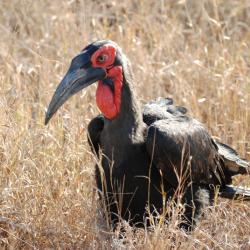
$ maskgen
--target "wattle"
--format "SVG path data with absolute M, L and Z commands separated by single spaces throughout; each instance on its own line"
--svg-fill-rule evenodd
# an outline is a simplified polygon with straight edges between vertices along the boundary
M 102 81 L 99 81 L 96 93 L 96 102 L 98 107 L 105 117 L 109 119 L 114 119 L 118 114 L 119 113 L 115 103 L 115 98 L 113 93 L 109 86 L 104 84 Z

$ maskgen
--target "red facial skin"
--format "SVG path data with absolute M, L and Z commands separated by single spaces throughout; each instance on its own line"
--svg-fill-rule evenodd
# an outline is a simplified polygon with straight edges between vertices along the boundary
M 116 48 L 111 45 L 105 45 L 99 49 L 92 55 L 91 60 L 93 67 L 101 67 L 105 69 L 107 73 L 107 77 L 112 78 L 114 85 L 114 91 L 113 93 L 109 86 L 103 83 L 103 81 L 98 81 L 98 85 L 96 93 L 96 102 L 98 107 L 106 118 L 111 120 L 117 117 L 120 112 L 121 100 L 121 92 L 123 79 L 122 70 L 122 66 L 112 66 L 115 60 L 116 54 Z

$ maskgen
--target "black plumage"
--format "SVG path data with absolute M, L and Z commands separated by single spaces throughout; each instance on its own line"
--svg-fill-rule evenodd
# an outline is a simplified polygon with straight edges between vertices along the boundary
M 115 98 L 117 87 L 115 83 L 117 79 L 113 76 L 109 76 L 109 70 L 115 67 L 122 67 L 122 82 L 119 111 L 114 118 L 108 118 L 103 115 L 99 115 L 88 124 L 88 141 L 93 152 L 99 159 L 101 163 L 96 165 L 95 175 L 98 190 L 112 223 L 116 223 L 121 217 L 135 225 L 143 225 L 148 212 L 162 213 L 165 199 L 179 199 L 185 206 L 182 226 L 189 229 L 201 216 L 203 208 L 211 204 L 215 188 L 219 187 L 221 192 L 232 198 L 237 192 L 235 188 L 226 186 L 232 182 L 232 176 L 238 174 L 246 174 L 249 170 L 249 163 L 241 159 L 235 150 L 226 145 L 213 140 L 201 123 L 187 116 L 187 108 L 175 106 L 171 98 L 160 98 L 147 104 L 142 109 L 133 91 L 133 78 L 129 61 L 118 46 L 113 41 L 98 41 L 88 46 L 76 57 L 78 64 L 73 60 L 69 71 L 57 89 L 51 102 L 46 115 L 46 123 L 63 103 L 72 95 L 83 88 L 98 80 Z M 106 67 L 96 66 L 92 54 L 106 46 L 112 46 L 116 51 L 114 62 Z M 248 191 L 238 190 L 238 194 L 249 196 Z M 74 67 L 85 69 L 84 74 Z M 182 189 L 182 195 L 180 195 L 180 189 Z

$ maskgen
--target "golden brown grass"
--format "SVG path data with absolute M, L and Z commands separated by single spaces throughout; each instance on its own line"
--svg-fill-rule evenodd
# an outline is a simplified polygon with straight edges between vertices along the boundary
M 211 134 L 234 146 L 243 157 L 250 159 L 250 4 L 248 0 L 156 1 L 131 0 L 127 1 L 88 1 L 80 0 L 62 1 L 2 0 L 0 4 L 0 184 L 1 191 L 0 220 L 0 248 L 46 249 L 44 248 L 82 249 L 250 249 L 250 203 L 219 199 L 214 206 L 207 210 L 206 215 L 193 233 L 187 234 L 177 229 L 174 218 L 168 226 L 156 225 L 154 231 L 138 230 L 134 233 L 128 225 L 125 238 L 119 238 L 117 234 L 109 232 L 101 219 L 94 188 L 93 168 L 93 159 L 86 142 L 86 127 L 90 119 L 98 113 L 94 100 L 95 92 L 94 86 L 72 98 L 55 116 L 49 126 L 44 127 L 44 113 L 55 88 L 67 68 L 72 57 L 91 41 L 98 39 L 112 39 L 120 45 L 131 60 L 136 78 L 135 86 L 143 102 L 159 96 L 173 96 L 176 103 L 186 106 L 191 114 L 206 124 Z M 236 183 L 249 186 L 250 178 L 237 178 Z

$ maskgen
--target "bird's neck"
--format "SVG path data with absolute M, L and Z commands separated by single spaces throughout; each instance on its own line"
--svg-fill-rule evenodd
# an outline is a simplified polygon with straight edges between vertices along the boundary
M 129 157 L 131 157 L 127 155 L 139 155 L 141 152 L 141 145 L 143 145 L 144 139 L 145 128 L 145 124 L 143 123 L 142 114 L 139 103 L 136 97 L 135 92 L 132 87 L 132 75 L 125 72 L 123 72 L 123 79 L 121 91 L 121 97 L 120 110 L 118 115 L 113 119 L 105 119 L 104 127 L 101 135 L 102 147 L 103 152 L 106 157 L 114 162 L 114 167 L 119 166 L 123 161 Z
M 120 109 L 119 113 L 116 118 L 112 119 L 107 122 L 107 128 L 111 131 L 120 131 L 121 140 L 123 137 L 123 141 L 134 142 L 139 142 L 143 140 L 143 135 L 145 127 L 143 122 L 142 113 L 139 102 L 136 97 L 134 89 L 132 87 L 132 75 L 128 81 L 126 75 L 123 79 L 121 94 L 121 100 Z
M 98 86 L 96 94 L 96 99 L 97 105 L 103 114 L 106 118 L 106 130 L 110 137 L 115 133 L 117 138 L 123 138 L 123 142 L 138 141 L 142 140 L 143 136 L 144 126 L 141 109 L 133 88 L 133 75 L 131 69 L 127 60 L 124 55 L 123 60 L 126 62 L 121 66 L 115 66 L 108 70 L 106 80 L 100 81 L 98 82 Z M 109 78 L 113 82 L 109 83 Z M 111 85 L 114 89 L 112 91 Z

